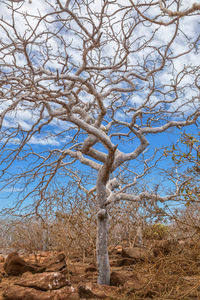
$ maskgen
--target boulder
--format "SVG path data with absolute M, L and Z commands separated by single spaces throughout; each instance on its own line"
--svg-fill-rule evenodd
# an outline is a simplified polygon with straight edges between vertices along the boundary
M 148 255 L 148 251 L 146 249 L 138 247 L 132 247 L 134 248 L 128 247 L 124 248 L 123 248 L 121 252 L 122 257 L 127 258 L 132 258 L 138 260 L 143 260 L 143 262 Z
M 32 288 L 30 288 L 14 285 L 10 286 L 4 290 L 3 295 L 4 299 L 7 300 L 79 300 L 80 298 L 78 293 L 77 293 L 73 287 L 65 287 L 59 290 L 49 291 L 43 291 Z
M 110 265 L 113 267 L 129 266 L 136 264 L 139 261 L 133 258 L 122 258 L 124 259 L 119 259 L 111 261 Z
M 79 285 L 78 290 L 80 298 L 81 299 L 118 299 L 119 293 L 119 288 L 115 286 L 101 285 L 91 282 L 86 283 L 88 284 L 83 284 Z
M 10 253 L 7 257 L 4 264 L 4 269 L 8 276 L 17 276 L 22 274 L 26 272 L 37 273 L 43 272 L 44 270 L 44 268 L 38 265 L 28 263 L 21 258 L 17 252 Z
M 64 253 L 60 253 L 55 256 L 52 256 L 45 258 L 42 264 L 42 265 L 45 270 L 45 272 L 50 272 L 61 271 L 66 270 L 66 264 L 65 255 Z
M 78 288 L 78 292 L 81 299 L 85 298 L 84 299 L 96 298 L 96 296 L 88 287 L 84 285 L 80 285 Z
M 124 285 L 124 284 L 126 281 L 125 275 L 124 277 L 123 275 L 113 271 L 112 273 L 111 271 L 110 281 L 110 285 L 113 286 L 120 286 Z
M 102 291 L 94 291 L 92 287 L 88 285 L 79 285 L 78 290 L 78 294 L 79 292 L 80 299 L 98 299 L 96 298 L 101 299 L 106 298 L 106 297 L 105 293 L 102 293 Z
M 13 283 L 5 288 L 3 292 L 3 296 L 5 300 L 78 300 L 80 299 L 79 295 L 77 291 L 74 287 L 70 285 L 70 282 L 66 279 L 65 275 L 60 272 L 46 272 L 39 274 L 33 274 L 28 272 L 22 275 L 20 279 L 16 279 Z
M 3 295 L 4 299 L 7 300 L 39 300 L 37 299 L 44 300 L 53 300 L 53 296 L 48 293 L 42 291 L 36 290 L 32 288 L 26 288 L 19 286 L 12 285 L 10 286 L 4 290 Z
M 49 273 L 33 274 L 29 273 L 23 274 L 23 276 L 19 279 L 15 281 L 15 285 L 21 286 L 24 287 L 32 288 L 43 291 L 54 290 L 59 289 L 65 286 L 71 286 L 70 282 L 66 279 L 65 275 L 59 272 L 53 272 L 51 273 L 47 272 Z

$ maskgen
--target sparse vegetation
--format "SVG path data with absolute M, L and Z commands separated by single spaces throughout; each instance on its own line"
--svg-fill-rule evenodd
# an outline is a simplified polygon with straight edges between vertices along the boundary
M 199 281 L 200 275 L 199 257 L 200 247 L 200 234 L 197 228 L 200 224 L 197 218 L 197 207 L 193 209 L 186 207 L 180 216 L 168 226 L 161 223 L 147 226 L 151 229 L 150 234 L 143 232 L 144 240 L 144 244 L 143 249 L 147 250 L 145 259 L 135 261 L 134 264 L 128 263 L 116 267 L 116 261 L 121 263 L 125 259 L 124 254 L 121 256 L 121 249 L 129 247 L 129 239 L 119 241 L 118 245 L 111 244 L 111 268 L 121 276 L 122 280 L 122 284 L 118 287 L 112 287 L 106 290 L 108 297 L 118 300 L 151 299 L 199 299 L 200 295 L 200 285 Z M 95 244 L 88 239 L 88 244 L 85 238 L 85 233 L 81 231 L 79 226 L 73 230 L 73 225 L 81 223 L 83 228 L 88 228 L 89 234 L 95 238 L 95 226 L 88 227 L 88 220 L 83 215 L 59 216 L 49 226 L 49 240 L 51 244 L 47 250 L 56 251 L 67 250 L 66 257 L 70 272 L 68 276 L 72 284 L 76 286 L 80 278 L 82 285 L 95 282 L 96 275 L 95 268 Z M 13 250 L 26 249 L 26 258 L 28 253 L 35 253 L 39 262 L 40 260 L 40 253 L 44 253 L 39 247 L 43 229 L 41 223 L 33 219 L 28 222 L 25 220 L 17 223 L 4 237 L 4 245 L 6 238 L 8 247 L 12 247 Z M 160 249 L 156 256 L 152 256 L 152 247 L 156 249 Z M 84 257 L 83 254 L 86 244 L 91 251 L 86 251 Z M 111 230 L 111 240 L 114 240 L 115 232 Z M 169 233 L 169 242 L 166 244 L 166 233 Z M 40 233 L 40 237 L 38 241 L 36 232 Z M 164 240 L 157 240 L 158 236 L 164 238 Z M 172 235 L 177 237 L 177 239 L 171 238 Z M 72 275 L 76 269 L 76 276 Z M 6 221 L 4 221 L 4 227 L 6 227 Z M 190 236 L 192 229 L 194 234 Z M 69 232 L 73 237 L 69 238 Z M 83 271 L 88 268 L 87 272 Z M 27 228 L 24 224 L 28 224 Z

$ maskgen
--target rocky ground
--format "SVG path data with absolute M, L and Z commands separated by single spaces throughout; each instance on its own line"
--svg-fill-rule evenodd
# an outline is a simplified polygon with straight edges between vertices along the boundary
M 36 255 L 30 255 L 19 253 L 13 253 L 9 255 L 0 254 L 0 299 L 9 300 L 68 300 L 91 299 L 123 300 L 134 299 L 186 299 L 184 300 L 200 299 L 200 245 L 196 244 L 187 244 L 170 241 L 163 241 L 159 242 L 151 242 L 151 247 L 147 246 L 142 248 L 135 247 L 131 248 L 126 245 L 116 247 L 110 251 L 111 273 L 111 286 L 100 286 L 96 285 L 97 273 L 93 255 L 82 260 L 77 253 L 71 254 L 69 259 L 64 253 L 50 252 L 41 252 Z

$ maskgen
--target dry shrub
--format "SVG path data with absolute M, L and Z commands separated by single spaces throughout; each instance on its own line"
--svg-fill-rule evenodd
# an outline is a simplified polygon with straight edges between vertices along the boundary
M 4 248 L 5 250 L 8 246 L 7 231 L 8 231 L 7 228 L 8 223 L 7 220 L 2 219 L 1 221 L 0 219 L 0 251 L 4 252 L 3 251 Z
M 168 227 L 166 225 L 158 223 L 151 225 L 147 225 L 145 229 L 143 231 L 143 237 L 146 239 L 152 239 L 159 240 L 166 239 L 168 236 Z
M 83 211 L 77 212 L 73 214 L 61 213 L 57 213 L 55 222 L 51 225 L 51 236 L 52 244 L 53 248 L 67 252 L 68 252 L 68 255 L 77 255 L 82 257 L 83 259 L 86 255 L 86 258 L 89 254 L 93 254 L 95 249 L 96 235 L 96 230 L 95 217 L 89 215 Z
M 120 300 L 125 299 L 155 299 L 159 300 L 168 299 L 182 299 L 186 300 L 193 299 L 200 299 L 200 234 L 195 230 L 196 234 L 193 237 L 180 243 L 176 240 L 169 242 L 172 246 L 167 253 L 162 251 L 155 257 L 138 262 L 133 266 L 134 270 L 142 284 L 140 288 L 136 289 L 132 287 L 121 290 Z M 96 220 L 95 215 L 95 209 L 89 211 L 76 208 L 70 214 L 58 212 L 45 228 L 41 222 L 35 219 L 27 220 L 23 220 L 16 222 L 9 232 L 11 244 L 21 248 L 23 247 L 27 250 L 32 251 L 37 249 L 40 250 L 44 245 L 44 233 L 48 233 L 48 239 L 49 245 L 52 249 L 63 250 L 68 254 L 70 259 L 77 256 L 77 259 L 86 259 L 87 255 L 91 259 L 95 252 L 95 224 Z M 111 221 L 111 241 L 116 241 L 116 226 L 121 229 L 126 228 L 126 224 L 123 224 L 123 219 L 118 223 L 123 212 L 119 215 L 113 213 L 113 218 Z M 133 271 L 130 266 L 124 266 L 119 268 L 119 272 L 126 270 L 131 282 L 133 275 Z M 154 241 L 148 240 L 147 246 L 151 248 L 154 244 L 159 245 L 166 241 Z M 172 229 L 175 237 L 177 229 L 177 236 L 180 229 L 174 222 Z M 123 236 L 120 232 L 117 238 L 119 242 Z M 170 230 L 170 225 L 167 229 Z
M 91 217 L 89 218 L 85 213 L 77 214 L 77 213 L 73 215 L 63 214 L 58 214 L 56 218 L 49 220 L 49 224 L 34 218 L 28 219 L 26 218 L 13 221 L 6 225 L 8 226 L 7 235 L 3 237 L 7 242 L 7 247 L 16 251 L 23 250 L 30 253 L 34 253 L 38 251 L 55 250 L 63 251 L 70 256 L 75 254 L 80 257 L 84 257 L 92 253 L 95 248 L 95 219 Z
M 151 261 L 146 261 L 143 263 L 139 263 L 134 266 L 134 271 L 137 275 L 145 284 L 138 290 L 131 288 L 125 291 L 126 299 L 156 299 L 160 300 L 165 299 L 182 299 L 186 300 L 193 299 L 200 299 L 200 244 L 197 239 L 195 246 L 190 244 L 185 245 L 181 250 L 177 248 L 172 252 L 167 255 L 160 254 Z
M 13 221 L 9 224 L 9 231 L 7 234 L 7 238 L 9 247 L 18 251 L 20 250 L 24 250 L 30 253 L 33 253 L 37 251 L 43 250 L 47 250 L 48 244 L 47 246 L 47 241 L 48 237 L 47 228 L 44 227 L 44 224 L 34 218 L 30 219 L 24 219 Z

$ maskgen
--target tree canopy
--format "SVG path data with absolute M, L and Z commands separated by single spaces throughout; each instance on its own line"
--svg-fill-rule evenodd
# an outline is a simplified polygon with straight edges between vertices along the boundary
M 64 183 L 70 177 L 76 180 L 86 193 L 95 193 L 99 208 L 98 217 L 99 225 L 97 248 L 105 259 L 106 239 L 102 240 L 102 234 L 108 230 L 108 206 L 120 200 L 135 201 L 149 200 L 164 201 L 171 199 L 172 195 L 163 196 L 147 190 L 137 193 L 130 192 L 140 178 L 149 172 L 155 162 L 154 157 L 158 140 L 150 147 L 150 137 L 164 132 L 171 128 L 180 128 L 198 123 L 200 112 L 199 90 L 200 86 L 200 71 L 198 58 L 200 37 L 197 30 L 200 5 L 195 3 L 188 7 L 187 1 L 143 1 L 121 0 L 107 1 L 85 0 L 77 1 L 53 0 L 29 2 L 28 1 L 1 1 L 1 11 L 4 12 L 0 19 L 1 38 L 0 43 L 0 106 L 1 150 L 0 157 L 2 190 L 6 188 L 16 189 L 23 187 L 15 208 L 21 206 L 26 199 L 35 198 L 35 210 L 45 198 L 52 184 L 59 186 L 60 182 Z M 95 170 L 97 179 L 94 188 L 82 186 L 79 174 L 73 166 L 77 161 Z M 131 171 L 133 180 L 124 182 L 116 173 L 127 169 L 127 164 L 141 157 L 140 166 Z M 106 277 L 102 276 L 99 283 L 109 283 L 108 271 Z M 108 268 L 107 257 L 104 261 L 99 260 L 97 264 Z M 175 186 L 174 198 L 180 193 L 179 188 Z M 150 149 L 150 157 L 145 153 Z M 100 274 L 105 274 L 100 267 Z

